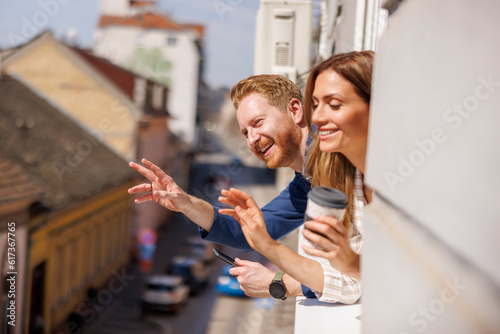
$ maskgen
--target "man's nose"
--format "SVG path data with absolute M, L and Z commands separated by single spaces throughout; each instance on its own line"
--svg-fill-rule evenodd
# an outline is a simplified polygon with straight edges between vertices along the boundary
M 260 136 L 256 132 L 255 130 L 251 129 L 248 132 L 247 136 L 247 140 L 248 144 L 250 147 L 254 147 L 255 145 L 258 141 Z

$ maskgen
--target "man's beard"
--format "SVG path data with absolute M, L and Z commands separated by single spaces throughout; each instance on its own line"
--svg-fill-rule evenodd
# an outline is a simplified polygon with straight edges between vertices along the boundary
M 284 125 L 278 130 L 276 138 L 273 147 L 274 152 L 270 156 L 266 158 L 259 154 L 259 158 L 266 162 L 268 168 L 274 169 L 280 167 L 289 167 L 293 164 L 295 159 L 300 152 L 301 147 L 302 133 L 301 129 L 294 123 L 288 119 Z

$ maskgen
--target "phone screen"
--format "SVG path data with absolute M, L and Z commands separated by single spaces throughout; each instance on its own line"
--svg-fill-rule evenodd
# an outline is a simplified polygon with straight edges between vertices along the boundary
M 215 249 L 213 249 L 214 252 L 217 257 L 229 264 L 233 266 L 238 266 L 235 262 L 235 260 L 234 259 L 219 251 Z

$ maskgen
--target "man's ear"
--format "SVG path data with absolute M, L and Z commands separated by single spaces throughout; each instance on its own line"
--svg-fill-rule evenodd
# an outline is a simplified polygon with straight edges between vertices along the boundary
M 292 117 L 292 118 L 296 124 L 300 124 L 303 120 L 304 116 L 303 110 L 301 102 L 297 99 L 296 98 L 292 98 L 288 104 L 287 109 L 287 111 L 291 113 Z

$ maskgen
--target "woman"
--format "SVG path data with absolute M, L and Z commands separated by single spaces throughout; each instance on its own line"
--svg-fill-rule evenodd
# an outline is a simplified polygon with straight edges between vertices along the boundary
M 362 179 L 365 169 L 365 160 L 367 143 L 373 52 L 365 51 L 335 55 L 315 67 L 311 72 L 306 89 L 305 113 L 309 130 L 314 137 L 306 168 L 307 174 L 311 176 L 312 184 L 334 187 L 346 193 L 350 202 L 343 223 L 332 217 L 319 216 L 305 223 L 304 237 L 322 247 L 322 250 L 305 245 L 301 246 L 307 254 L 328 260 L 319 262 L 301 256 L 270 238 L 265 227 L 262 214 L 253 200 L 249 195 L 236 189 L 222 190 L 221 202 L 231 205 L 236 209 L 220 209 L 220 213 L 232 216 L 238 220 L 250 246 L 261 253 L 276 265 L 298 281 L 314 290 L 320 300 L 349 303 L 355 302 L 361 294 L 360 279 L 360 263 L 362 220 L 362 209 L 365 203 L 369 203 L 372 191 L 363 185 Z M 317 127 L 316 135 L 312 130 L 312 122 Z

